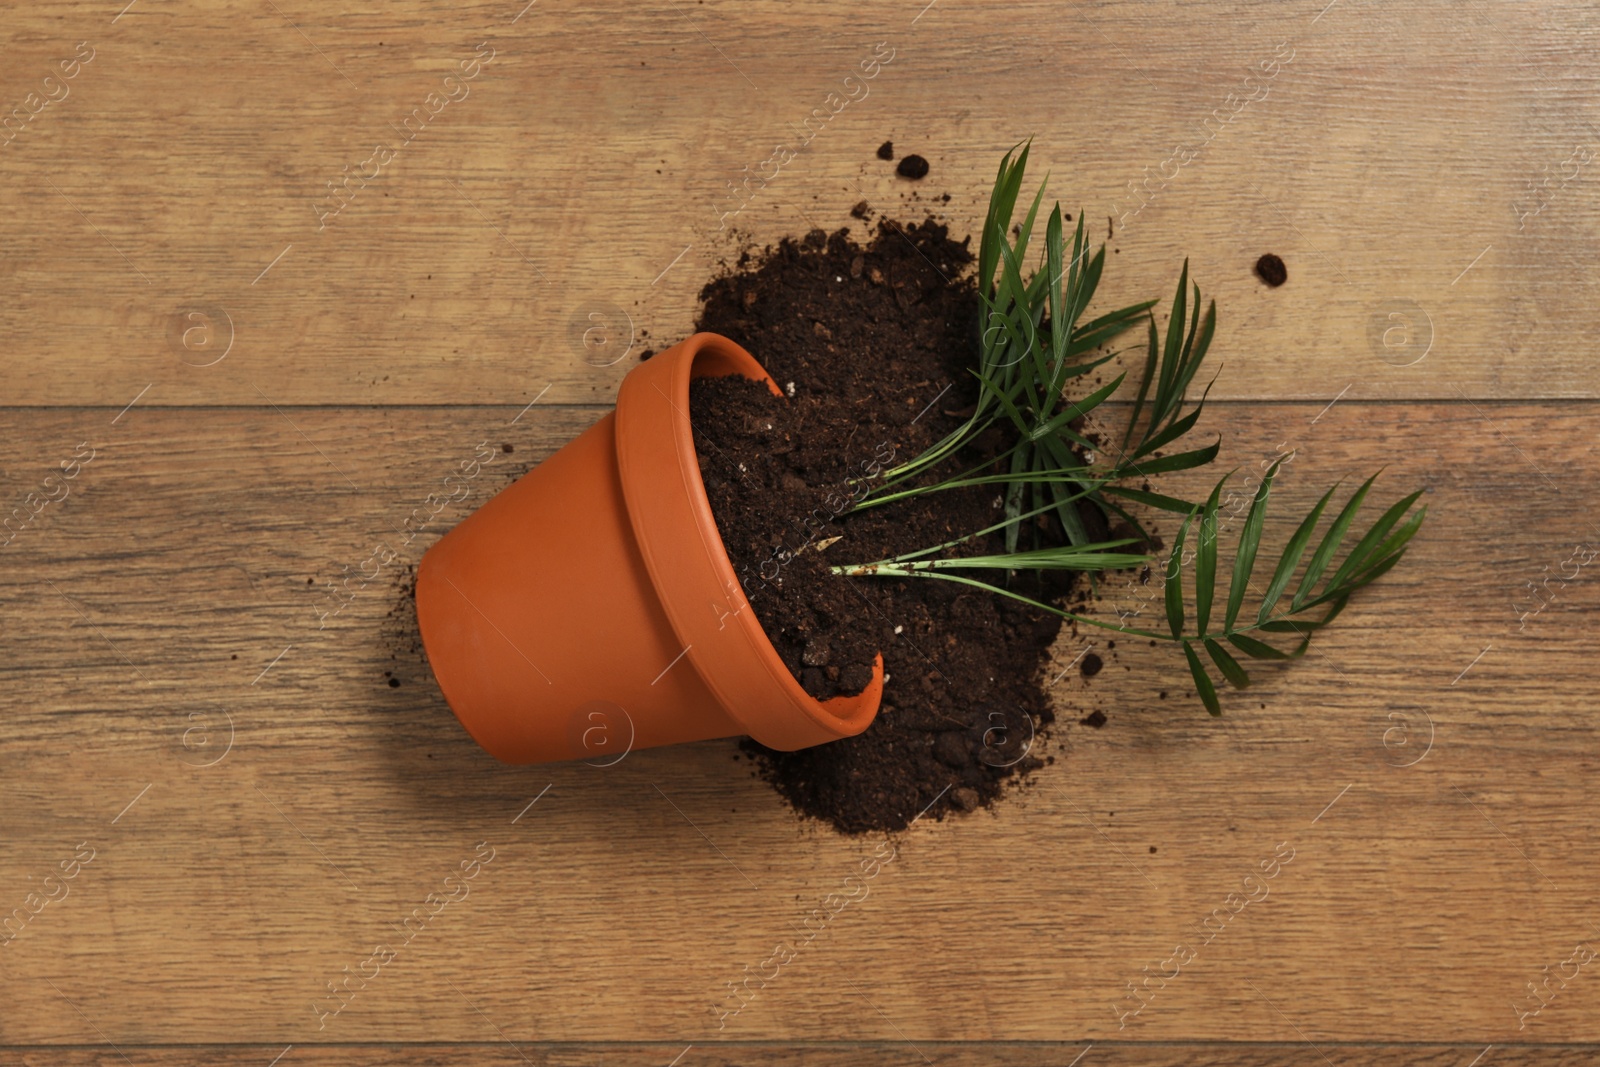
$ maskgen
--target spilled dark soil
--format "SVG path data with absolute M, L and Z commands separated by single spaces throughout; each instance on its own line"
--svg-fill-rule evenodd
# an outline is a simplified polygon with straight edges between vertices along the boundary
M 978 299 L 972 275 L 974 250 L 933 219 L 908 226 L 882 218 L 858 238 L 850 229 L 819 231 L 740 258 L 728 274 L 705 285 L 697 329 L 722 333 L 751 351 L 784 390 L 784 398 L 743 377 L 693 380 L 690 410 L 703 479 L 725 545 L 765 632 L 804 688 L 819 699 L 862 691 L 879 650 L 887 678 L 879 716 L 862 735 L 792 753 L 774 752 L 749 739 L 741 743 L 764 777 L 799 811 L 850 833 L 899 829 L 922 816 L 937 818 L 994 804 L 1012 781 L 1040 767 L 1038 739 L 1055 722 L 1044 672 L 1063 621 L 1058 616 L 992 593 L 936 579 L 838 576 L 830 566 L 865 563 L 950 541 L 998 522 L 1002 513 L 994 487 L 968 487 L 852 512 L 862 478 L 914 457 L 962 423 L 977 399 L 974 366 Z M 1010 587 L 1037 599 L 1065 604 L 1075 594 L 1070 573 L 1015 575 Z M 943 476 L 959 472 L 1004 447 L 989 437 L 938 469 Z M 994 533 L 951 550 L 966 555 L 1003 551 L 1003 539 Z M 973 578 L 1004 580 L 997 572 L 972 571 Z

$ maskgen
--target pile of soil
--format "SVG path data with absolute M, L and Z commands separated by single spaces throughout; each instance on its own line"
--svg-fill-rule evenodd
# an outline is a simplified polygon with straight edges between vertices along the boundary
M 759 255 L 744 254 L 730 273 L 705 285 L 697 328 L 726 335 L 751 351 L 783 389 L 785 398 L 744 377 L 694 379 L 689 410 L 704 483 L 725 546 L 766 634 L 804 688 L 818 699 L 860 692 L 881 649 L 887 681 L 876 721 L 859 736 L 788 754 L 741 742 L 762 775 L 799 811 L 850 833 L 901 829 L 921 815 L 934 818 L 993 804 L 1012 779 L 1040 768 L 1039 740 L 1055 719 L 1045 688 L 1048 651 L 1061 630 L 1061 617 L 992 593 L 939 580 L 837 576 L 830 565 L 873 561 L 949 541 L 997 522 L 1002 516 L 996 487 L 967 487 L 848 514 L 856 477 L 912 458 L 964 422 L 976 399 L 975 362 L 979 303 L 972 271 L 973 250 L 931 217 L 919 225 L 880 220 L 860 245 L 846 228 L 783 241 Z M 1071 573 L 1013 575 L 1010 587 L 1039 600 L 1064 604 L 1074 593 Z M 937 473 L 954 474 L 1003 449 L 995 427 Z M 1003 551 L 1003 539 L 996 533 L 953 550 L 963 555 Z M 999 572 L 970 571 L 975 579 L 1005 581 Z M 1058 519 L 1040 525 L 1059 537 Z

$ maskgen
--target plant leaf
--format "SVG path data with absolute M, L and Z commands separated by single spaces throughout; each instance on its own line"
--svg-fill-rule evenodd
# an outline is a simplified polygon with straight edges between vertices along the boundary
M 1077 545 L 1089 541 L 1089 536 L 1075 507 L 1063 504 L 1058 507 L 1058 513 L 1070 543 Z M 1060 436 L 1044 437 L 1040 443 L 1056 462 L 1058 466 L 1065 467 L 1074 462 L 1075 458 Z M 1081 446 L 1093 447 L 1076 435 L 1064 434 L 1081 442 Z
M 1014 369 L 1019 363 L 1033 355 L 1037 347 L 1037 334 L 1025 288 L 1021 278 L 1019 265 L 1009 245 L 1001 238 L 1000 245 L 1001 274 L 997 286 L 997 296 L 1003 297 L 1016 310 L 1015 315 L 1003 315 L 1002 323 L 1017 354 L 1000 366 Z M 1021 379 L 1027 387 L 1034 407 L 1038 407 L 1038 397 L 1032 393 L 1032 376 L 1023 375 Z M 1025 337 L 1020 326 L 1024 324 L 1028 327 Z
M 1230 684 L 1239 689 L 1243 689 L 1249 686 L 1250 682 L 1249 676 L 1235 658 L 1215 639 L 1205 638 L 1204 643 L 1208 653 Z
M 1253 500 L 1239 539 L 1232 571 L 1229 596 L 1224 622 L 1224 631 L 1232 631 L 1243 603 L 1249 583 L 1265 521 L 1266 503 L 1281 460 L 1273 463 L 1264 476 Z
M 1063 371 L 1063 380 L 1083 375 L 1116 358 L 1121 353 L 1113 352 L 1105 356 L 1086 363 L 1067 365 Z
M 1152 426 L 1166 415 L 1174 384 L 1177 378 L 1183 344 L 1188 282 L 1188 261 L 1186 257 L 1172 306 L 1158 380 L 1157 397 L 1157 413 L 1152 416 Z
M 980 295 L 986 295 L 992 280 L 999 254 L 998 249 L 991 244 L 991 234 L 998 228 L 1002 241 L 1009 226 L 1016 200 L 1019 194 L 1032 138 L 1010 149 L 1000 163 L 985 222 L 984 235 L 980 248 L 979 279 Z M 1013 158 L 1019 146 L 1022 151 Z
M 1330 589 L 1338 588 L 1346 577 L 1360 568 L 1368 554 L 1382 542 L 1384 538 L 1421 495 L 1420 489 L 1392 505 L 1367 532 L 1352 550 L 1327 584 Z
M 1026 339 L 1009 317 L 1006 321 L 1007 329 L 1019 354 L 1004 365 L 1022 386 L 1030 407 L 1035 412 L 1040 411 L 1045 402 L 1036 386 L 1047 377 L 1047 369 L 1038 341 L 1037 320 L 1020 273 L 1020 265 L 1009 246 L 1001 242 L 1001 291 L 1007 295 L 1017 309 L 1016 320 L 1027 327 Z M 1031 361 L 1031 369 L 1025 365 L 1025 361 Z
M 1127 522 L 1140 540 L 1148 544 L 1152 542 L 1152 537 L 1136 516 L 1114 502 L 1102 496 L 1097 495 L 1089 498 L 1090 505 L 1100 508 L 1108 517 L 1113 514 Z M 1183 511 L 1192 510 L 1193 505 L 1186 505 Z
M 1121 385 L 1125 375 L 1119 375 L 1114 380 L 1083 399 L 1073 403 L 1046 423 L 1037 427 L 1028 434 L 1029 439 L 1036 440 L 1053 433 L 1073 420 L 1081 417 L 1101 404 Z
M 1199 694 L 1209 713 L 1214 716 L 1220 716 L 1221 711 L 1214 685 L 1209 678 L 1189 641 L 1183 641 L 1182 646 Z
M 1321 620 L 1307 619 L 1279 619 L 1260 623 L 1254 628 L 1263 632 L 1270 633 L 1294 634 L 1307 637 L 1325 624 Z
M 1119 478 L 1129 478 L 1194 468 L 1208 464 L 1215 459 L 1220 449 L 1220 441 L 1204 448 L 1152 459 L 1123 468 L 1118 471 Z
M 1154 492 L 1119 486 L 1105 486 L 1103 492 L 1116 495 L 1152 507 L 1181 514 L 1186 514 L 1194 510 L 1197 505 L 1192 502 Z
M 993 397 L 1007 416 L 1022 432 L 1026 433 L 1028 426 L 1026 418 L 1016 407 L 1007 391 L 980 367 L 968 368 L 979 380 L 986 392 Z
M 1136 320 L 1146 317 L 1145 312 L 1157 304 L 1158 300 L 1148 300 L 1110 312 L 1075 328 L 1074 333 L 1074 341 L 1093 335 L 1109 326 L 1121 324 L 1120 332 L 1132 326 Z
M 1105 259 L 1103 243 L 1088 259 L 1086 264 L 1078 274 L 1077 283 L 1072 290 L 1075 295 L 1070 312 L 1070 318 L 1076 330 L 1076 322 L 1091 301 L 1098 287 L 1103 271 Z M 1084 233 L 1084 217 L 1081 210 L 1074 245 L 1074 264 L 1088 251 Z
M 1181 524 L 1168 559 L 1165 580 L 1165 608 L 1173 639 L 1182 639 L 1184 625 L 1184 612 L 1181 576 L 1181 560 L 1185 538 L 1189 527 L 1197 512 L 1191 511 Z
M 1135 566 L 1148 561 L 1149 556 L 1112 550 L 1137 542 L 1130 538 L 1080 546 L 1060 546 L 1020 552 L 982 556 L 955 557 L 907 562 L 899 565 L 911 570 L 988 569 L 1066 569 L 1087 571 Z
M 1304 607 L 1311 591 L 1335 553 L 1368 491 L 1378 475 L 1374 473 L 1352 496 L 1330 526 L 1312 557 L 1299 587 L 1291 600 L 1291 612 L 1298 612 Z
M 1359 589 L 1370 583 L 1395 565 L 1405 553 L 1405 546 L 1418 530 L 1426 514 L 1426 507 L 1414 515 L 1382 545 L 1369 554 L 1374 562 L 1364 563 L 1362 569 L 1348 577 L 1337 592 L 1344 595 Z
M 1398 563 L 1405 553 L 1398 552 L 1385 558 L 1363 571 L 1358 582 L 1353 582 L 1338 595 L 1346 596 L 1372 582 L 1385 573 Z M 1322 603 L 1322 597 L 1316 603 Z
M 1311 512 L 1306 515 L 1286 546 L 1270 582 L 1257 617 L 1260 623 L 1268 618 L 1297 567 L 1316 524 L 1328 502 L 1338 487 L 1337 483 L 1323 495 Z
M 1145 402 L 1151 384 L 1157 368 L 1158 358 L 1158 335 L 1153 315 L 1148 320 L 1148 339 L 1147 356 L 1138 391 L 1124 437 L 1123 448 L 1127 447 L 1131 440 Z
M 1290 658 L 1289 654 L 1282 651 L 1269 644 L 1243 634 L 1229 634 L 1226 639 L 1239 649 L 1254 658 L 1261 659 L 1286 660 Z
M 1007 493 L 1004 510 L 1009 524 L 1005 531 L 1006 552 L 1015 552 L 1020 531 L 1019 517 L 1021 510 L 1021 497 L 1027 482 L 1017 481 L 1012 483 Z M 1014 475 L 1030 468 L 1032 448 L 1020 448 L 1013 454 L 1012 471 Z
M 1203 321 L 1199 320 L 1200 313 L 1199 304 L 1200 298 L 1199 287 L 1195 286 L 1193 296 L 1193 316 L 1185 343 L 1182 358 L 1174 380 L 1169 410 L 1164 417 L 1176 414 L 1181 408 L 1188 389 L 1194 376 L 1200 367 L 1214 331 L 1215 323 L 1214 300 L 1209 307 Z
M 1069 357 L 1105 344 L 1131 329 L 1148 309 L 1157 301 L 1146 301 L 1108 314 L 1084 325 L 1075 327 L 1068 350 Z
M 1415 493 L 1385 510 L 1333 567 L 1375 477 L 1363 482 L 1321 537 L 1286 608 L 1282 605 L 1337 485 L 1301 521 L 1280 556 L 1254 623 L 1240 623 L 1258 560 L 1272 485 L 1284 459 L 1274 461 L 1256 490 L 1234 552 L 1226 601 L 1216 622 L 1221 494 L 1229 477 L 1221 478 L 1200 505 L 1149 489 L 1110 483 L 1198 467 L 1216 460 L 1221 442 L 1157 456 L 1195 429 L 1211 385 L 1188 411 L 1187 397 L 1216 335 L 1216 312 L 1183 262 L 1164 331 L 1156 323 L 1153 300 L 1129 305 L 1080 323 L 1104 276 L 1105 246 L 1091 247 L 1082 212 L 1069 239 L 1059 203 L 1049 211 L 1036 267 L 1026 262 L 1048 182 L 1041 183 L 1010 239 L 1031 143 L 1025 140 L 1007 152 L 996 175 L 979 252 L 978 400 L 964 424 L 915 457 L 880 476 L 858 508 L 962 486 L 1005 485 L 1002 516 L 987 528 L 886 560 L 829 567 L 834 573 L 939 578 L 981 588 L 1090 625 L 1180 644 L 1202 700 L 1213 715 L 1221 713 L 1206 657 L 1234 687 L 1250 685 L 1250 676 L 1233 650 L 1255 660 L 1295 658 L 1305 653 L 1313 634 L 1336 619 L 1356 591 L 1396 566 L 1427 514 Z M 1095 619 L 1026 597 L 1004 586 L 1018 569 L 1090 571 L 1147 564 L 1149 556 L 1122 550 L 1153 539 L 1123 503 L 1163 509 L 1183 516 L 1163 576 L 1166 634 Z M 1075 400 L 1066 395 L 1069 383 L 1125 353 L 1095 354 L 1143 320 L 1147 328 L 1143 366 L 1117 460 L 1073 424 L 1127 385 L 1127 373 Z M 1139 536 L 1090 544 L 1086 521 L 1091 507 L 1127 522 Z M 1186 634 L 1184 553 L 1192 535 L 1201 540 L 1193 550 L 1195 634 Z M 921 484 L 920 474 L 959 456 L 965 471 L 932 484 Z M 1005 554 L 963 555 L 981 536 L 1005 541 Z M 1002 432 L 1001 446 L 968 454 L 980 433 Z M 966 577 L 961 570 L 985 570 L 1008 577 L 999 584 Z M 1287 634 L 1297 640 L 1291 652 L 1262 638 Z M 1054 524 L 1030 520 L 1055 513 L 1068 544 L 1060 545 Z
M 1381 558 L 1404 548 L 1418 530 L 1427 513 L 1427 507 L 1422 507 L 1412 516 L 1382 544 L 1371 553 L 1373 558 Z
M 1175 439 L 1184 435 L 1192 428 L 1202 412 L 1204 401 L 1204 395 L 1193 411 L 1179 419 L 1174 420 L 1161 430 L 1144 439 L 1132 455 L 1135 460 L 1163 447 Z
M 1197 635 L 1203 638 L 1207 633 L 1215 590 L 1217 554 L 1217 512 L 1219 496 L 1228 476 L 1224 476 L 1212 490 L 1202 510 L 1200 522 L 1198 526 L 1195 568 Z
M 1027 247 L 1030 240 L 1037 213 L 1042 201 L 1048 181 L 1048 172 L 1045 179 L 1041 183 L 1024 221 L 1019 225 L 1017 242 L 1012 252 L 1014 259 L 1019 265 L 1025 261 Z
M 1051 328 L 1052 364 L 1058 368 L 1064 363 L 1071 334 L 1070 325 L 1065 321 L 1061 280 L 1063 268 L 1062 237 L 1062 219 L 1059 203 L 1052 209 L 1047 223 L 1046 254 L 1047 297 Z

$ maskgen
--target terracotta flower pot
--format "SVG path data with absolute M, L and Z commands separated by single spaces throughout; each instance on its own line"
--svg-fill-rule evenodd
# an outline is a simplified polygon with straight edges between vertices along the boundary
M 701 332 L 634 368 L 621 383 L 616 409 L 466 518 L 425 553 L 417 573 L 416 602 L 420 629 L 433 672 L 450 707 L 473 737 L 498 760 L 520 763 L 613 757 L 637 748 L 745 734 L 774 749 L 793 750 L 857 734 L 866 728 L 878 710 L 883 678 L 880 653 L 869 685 L 860 695 L 816 701 L 803 690 L 766 638 L 728 559 L 702 484 L 688 418 L 690 377 L 741 374 L 781 391 L 751 354 L 723 336 Z

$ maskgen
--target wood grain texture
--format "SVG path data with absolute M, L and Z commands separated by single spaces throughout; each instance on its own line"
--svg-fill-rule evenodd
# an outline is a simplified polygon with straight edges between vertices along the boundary
M 1065 1067 L 1077 1061 L 1119 1067 L 1367 1067 L 1460 1067 L 1485 1049 L 1470 1045 L 1351 1046 L 1325 1042 L 1315 1045 L 1215 1043 L 1039 1042 L 801 1043 L 781 1045 L 753 1042 L 730 1042 L 714 1045 L 613 1043 L 560 1045 L 349 1045 L 333 1047 L 299 1043 L 291 1047 L 260 1045 L 184 1048 L 121 1046 L 133 1062 L 154 1067 L 260 1067 L 277 1055 L 302 1067 L 379 1063 L 405 1067 L 560 1067 L 601 1063 L 631 1067 L 658 1067 L 681 1055 L 680 1062 L 708 1067 L 846 1065 L 868 1062 L 883 1067 Z M 1594 1062 L 1596 1046 L 1542 1045 L 1534 1048 L 1494 1046 L 1492 1062 L 1499 1065 L 1580 1065 Z M 123 1062 L 116 1054 L 84 1049 L 27 1050 L 18 1061 L 23 1067 L 96 1067 Z
M 1169 294 L 1184 256 L 1221 311 L 1219 397 L 1351 398 L 1595 397 L 1595 380 L 1575 341 L 1597 327 L 1593 102 L 1600 66 L 1590 5 L 1497 3 L 1464 10 L 1420 3 L 1089 5 L 1064 18 L 1057 3 L 889 5 L 598 4 L 468 2 L 443 13 L 414 2 L 341 13 L 290 0 L 262 5 L 218 2 L 176 10 L 139 2 L 114 21 L 104 5 L 77 2 L 12 13 L 6 27 L 5 107 L 18 106 L 84 40 L 95 56 L 0 149 L 6 196 L 0 325 L 11 342 L 6 397 L 16 404 L 122 404 L 150 385 L 150 403 L 313 404 L 524 403 L 549 385 L 552 402 L 608 402 L 625 368 L 611 353 L 670 343 L 690 331 L 698 286 L 743 243 L 844 223 L 858 199 L 907 219 L 934 208 L 961 234 L 974 232 L 1001 152 L 1033 135 L 1037 176 L 1106 237 L 1108 216 L 1122 217 L 1103 298 L 1125 302 Z M 884 138 L 932 160 L 932 175 L 913 186 L 873 156 Z M 1269 250 L 1287 259 L 1291 283 L 1268 292 L 1249 270 Z M 483 43 L 493 56 L 469 81 L 444 83 Z M 585 349 L 585 331 L 605 324 L 610 348 Z M 784 145 L 795 158 L 763 166 Z
M 0 1063 L 240 1063 L 773 1063 L 1476 1064 L 1593 1062 L 1600 1037 L 1600 974 L 1573 953 L 1600 944 L 1595 651 L 1600 571 L 1572 562 L 1600 546 L 1595 326 L 1597 14 L 1591 5 L 1310 3 L 1052 4 L 491 3 L 328 10 L 298 0 L 190 5 L 69 2 L 8 12 L 0 31 L 0 477 L 11 518 L 0 522 Z M 501 767 L 474 746 L 438 696 L 404 609 L 403 568 L 454 522 L 603 414 L 636 356 L 687 334 L 701 284 L 750 245 L 848 223 L 851 204 L 974 230 L 1001 152 L 1032 134 L 1035 178 L 1109 240 L 1105 301 L 1168 297 L 1183 257 L 1220 312 L 1211 413 L 1240 487 L 1287 451 L 1268 543 L 1330 483 L 1388 465 L 1382 499 L 1425 485 L 1431 517 L 1403 566 L 1361 596 L 1306 657 L 1204 716 L 1171 652 L 1083 628 L 1056 648 L 1054 762 L 996 811 L 855 840 L 797 821 L 724 740 L 632 754 L 615 767 Z M 892 846 L 895 860 L 814 938 L 801 925 L 867 854 Z M 1095 610 L 1152 618 L 1151 588 L 1115 578 Z M 933 164 L 915 186 L 873 156 L 885 139 Z M 1287 260 L 1290 283 L 1269 291 L 1249 271 L 1267 250 Z M 477 862 L 469 894 L 431 914 L 446 879 Z M 329 193 L 382 145 L 390 156 L 374 178 Z M 472 456 L 483 462 L 461 500 L 444 479 Z M 781 942 L 800 949 L 775 975 L 766 961 Z M 1088 650 L 1107 660 L 1091 681 L 1075 665 Z M 796 153 L 774 177 L 763 165 L 780 145 Z
M 1092 639 L 1108 668 L 1086 683 L 1075 669 L 1055 686 L 1066 724 L 1043 746 L 1057 761 L 997 811 L 900 834 L 869 895 L 830 922 L 737 1016 L 726 988 L 764 966 L 776 944 L 806 937 L 799 924 L 880 842 L 801 825 L 722 740 L 634 754 L 610 769 L 494 764 L 461 731 L 396 623 L 400 562 L 414 560 L 440 530 L 602 413 L 575 406 L 0 411 L 7 469 L 40 471 L 88 438 L 97 450 L 71 496 L 48 507 L 6 547 L 0 627 L 8 699 L 0 762 L 8 846 L 0 860 L 7 912 L 84 842 L 96 851 L 69 888 L 0 950 L 1 1041 L 9 1042 L 754 1041 L 1594 1041 L 1600 986 L 1585 969 L 1537 1014 L 1520 1020 L 1512 1004 L 1595 933 L 1595 583 L 1592 566 L 1524 620 L 1511 608 L 1525 581 L 1599 540 L 1590 503 L 1600 494 L 1600 453 L 1560 445 L 1582 439 L 1593 413 L 1557 404 L 1217 404 L 1205 422 L 1227 441 L 1224 462 L 1246 468 L 1296 448 L 1285 468 L 1269 541 L 1326 483 L 1387 464 L 1382 499 L 1428 487 L 1429 521 L 1405 565 L 1358 599 L 1306 659 L 1227 699 L 1227 715 L 1212 720 L 1189 695 L 1184 669 L 1167 651 L 1102 636 L 1062 639 L 1064 666 Z M 398 545 L 407 517 L 479 445 L 510 446 L 410 545 Z M 400 926 L 484 842 L 494 851 L 465 898 L 408 935 Z M 394 543 L 401 555 L 322 628 L 323 584 Z M 1294 854 L 1209 944 L 1196 931 L 1275 851 Z M 1136 1017 L 1119 997 L 1186 942 L 1197 955 Z M 335 1016 L 326 985 L 377 970 Z M 1108 588 L 1098 611 L 1139 605 L 1138 584 Z M 1074 721 L 1092 707 L 1111 715 L 1099 730 Z

